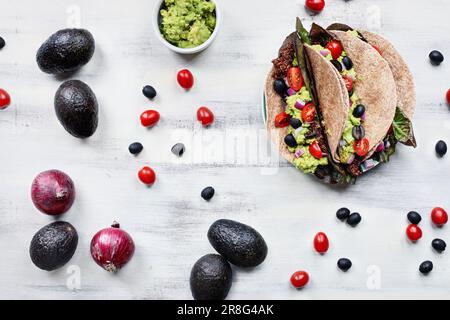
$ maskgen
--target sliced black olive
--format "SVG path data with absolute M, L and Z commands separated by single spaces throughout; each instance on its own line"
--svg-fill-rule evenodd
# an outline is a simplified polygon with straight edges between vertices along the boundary
M 352 127 L 352 136 L 357 140 L 361 140 L 365 135 L 365 131 L 363 127 L 364 126 L 359 125 Z
M 436 238 L 432 242 L 432 246 L 436 251 L 441 252 L 445 251 L 446 248 L 446 244 L 444 240 Z
M 297 142 L 295 138 L 292 134 L 287 134 L 289 135 L 285 136 L 284 141 L 288 146 L 294 148 L 298 146 Z
M 353 63 L 351 59 L 347 56 L 345 56 L 342 58 L 342 62 L 347 70 L 349 70 L 353 67 Z
M 442 53 L 436 50 L 432 50 L 429 55 L 430 61 L 433 65 L 439 65 L 444 61 L 444 57 Z
M 343 68 L 342 69 L 342 65 L 339 61 L 335 60 L 331 60 L 331 62 L 334 66 L 339 72 L 342 72 Z
M 302 121 L 301 123 L 300 119 L 296 118 L 291 118 L 290 121 L 290 126 L 295 129 L 297 129 L 302 126 Z
M 447 150 L 447 146 L 445 142 L 441 140 L 439 141 L 438 141 L 435 147 L 435 150 L 438 155 L 438 156 L 442 157 L 446 154 Z
M 273 86 L 274 90 L 281 96 L 283 97 L 286 93 L 287 89 L 287 86 L 284 80 L 280 78 L 279 78 L 274 81 Z
M 421 220 L 421 218 L 420 214 L 414 211 L 410 211 L 407 215 L 407 219 L 413 224 L 419 224 Z
M 357 118 L 360 118 L 365 112 L 365 106 L 361 104 L 359 104 L 354 108 L 353 112 L 353 116 Z
M 433 263 L 431 261 L 427 260 L 427 261 L 422 262 L 419 267 L 419 271 L 423 274 L 427 274 L 432 271 L 433 267 Z

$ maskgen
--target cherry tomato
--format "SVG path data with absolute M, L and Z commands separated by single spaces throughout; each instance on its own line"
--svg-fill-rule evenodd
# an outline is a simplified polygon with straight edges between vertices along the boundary
M 211 125 L 214 121 L 214 115 L 210 109 L 204 106 L 201 106 L 197 111 L 197 120 L 202 123 L 203 126 L 207 126 Z
M 446 212 L 443 208 L 439 207 L 435 207 L 432 211 L 431 214 L 431 218 L 433 223 L 438 226 L 441 226 L 447 223 L 448 219 L 448 216 Z
M 141 182 L 147 185 L 153 185 L 156 179 L 156 175 L 154 171 L 154 170 L 147 166 L 145 166 L 138 172 L 138 176 Z
M 299 67 L 292 67 L 288 69 L 287 79 L 289 87 L 296 91 L 299 91 L 302 87 L 304 83 L 304 80 L 302 76 L 301 71 Z
M 141 124 L 145 127 L 152 127 L 157 124 L 160 119 L 160 113 L 154 110 L 147 110 L 142 113 L 140 117 Z
M 298 289 L 304 287 L 309 281 L 309 276 L 307 272 L 305 271 L 298 271 L 293 274 L 292 275 L 290 279 L 291 283 L 294 287 Z
M 316 13 L 320 12 L 324 9 L 325 3 L 325 1 L 323 0 L 306 0 L 305 3 L 305 7 L 310 10 Z
M 414 224 L 409 224 L 406 230 L 407 237 L 412 241 L 415 241 L 419 240 L 422 236 L 422 231 L 419 226 L 418 226 Z
M 191 72 L 187 69 L 182 69 L 184 70 L 180 70 L 177 75 L 177 80 L 180 86 L 185 89 L 189 89 L 193 87 L 194 82 L 194 78 Z
M 290 122 L 291 116 L 289 115 L 285 112 L 282 112 L 276 116 L 275 119 L 275 127 L 280 128 L 282 128 L 288 126 Z
M 310 102 L 311 103 L 307 103 L 302 110 L 302 120 L 305 122 L 311 122 L 315 119 L 316 111 L 314 104 Z
M 329 241 L 325 233 L 321 232 L 318 232 L 314 238 L 314 246 L 315 250 L 319 253 L 326 253 L 329 247 Z
M 447 103 L 450 105 L 450 90 L 449 88 L 446 94 Z
M 309 146 L 309 151 L 313 157 L 317 159 L 321 159 L 322 157 L 322 151 L 317 140 L 314 140 Z
M 371 45 L 381 56 L 382 54 L 382 53 L 380 49 L 376 46 L 372 44 Z
M 367 138 L 363 138 L 363 139 L 355 141 L 353 145 L 354 150 L 357 155 L 362 157 L 366 155 L 368 153 L 369 149 L 369 142 Z
M 3 89 L 0 88 L 0 110 L 3 109 L 7 108 L 10 104 L 11 101 L 10 98 L 9 94 Z
M 327 48 L 330 52 L 334 60 L 336 60 L 341 56 L 343 48 L 340 42 L 336 40 L 331 40 L 326 46 L 326 50 Z
M 350 92 L 351 92 L 353 88 L 353 82 L 352 78 L 346 75 L 344 75 L 343 78 L 345 85 L 349 93 Z

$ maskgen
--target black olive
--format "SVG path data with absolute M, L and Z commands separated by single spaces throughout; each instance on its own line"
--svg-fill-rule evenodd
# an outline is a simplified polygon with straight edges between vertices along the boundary
M 442 53 L 436 50 L 432 50 L 429 55 L 430 61 L 433 65 L 439 65 L 444 61 L 444 57 Z
M 361 104 L 359 104 L 354 108 L 353 112 L 353 116 L 357 118 L 360 118 L 365 112 L 365 106 Z
M 205 200 L 208 201 L 214 196 L 215 192 L 214 188 L 210 186 L 204 188 L 201 193 L 201 197 Z
M 433 263 L 431 261 L 427 260 L 427 261 L 422 262 L 419 267 L 419 271 L 423 274 L 427 274 L 432 271 L 433 267 Z
M 285 136 L 284 141 L 288 146 L 293 148 L 297 147 L 298 144 L 297 144 L 296 140 L 292 134 L 287 134 L 289 135 Z
M 290 121 L 290 126 L 295 129 L 296 129 L 302 126 L 302 123 L 300 119 L 296 118 L 291 118 Z
M 355 212 L 355 213 L 350 214 L 347 220 L 347 224 L 348 224 L 353 227 L 359 224 L 360 223 L 362 218 L 361 217 L 359 213 Z
M 352 136 L 357 140 L 361 140 L 365 135 L 365 131 L 363 127 L 364 126 L 359 125 L 352 127 Z
M 342 62 L 347 70 L 349 70 L 353 67 L 353 63 L 351 59 L 347 56 L 344 56 L 342 60 Z
M 280 78 L 279 78 L 274 81 L 273 86 L 274 90 L 281 96 L 283 97 L 286 93 L 287 89 L 287 86 L 284 80 Z
M 345 272 L 349 270 L 351 268 L 352 264 L 351 260 L 350 260 L 346 258 L 342 258 L 338 260 L 337 263 L 338 268 Z
M 331 60 L 331 62 L 334 66 L 339 72 L 342 72 L 343 68 L 342 69 L 342 65 L 339 61 L 335 60 Z
M 0 38 L 0 49 L 3 49 L 5 45 L 6 44 L 4 39 L 1 37 Z
M 150 98 L 148 99 L 153 99 L 157 94 L 155 89 L 151 86 L 149 85 L 147 85 L 143 87 L 142 91 L 145 97 Z
M 410 211 L 407 215 L 407 219 L 413 224 L 419 224 L 421 220 L 421 218 L 420 214 L 414 211 Z
M 446 154 L 447 150 L 447 146 L 445 142 L 441 140 L 440 140 L 436 143 L 435 150 L 439 157 L 443 157 Z
M 171 148 L 171 152 L 177 156 L 180 157 L 184 154 L 185 150 L 185 145 L 182 143 L 177 143 Z
M 143 149 L 143 145 L 141 143 L 137 142 L 136 142 L 129 145 L 129 152 L 132 154 L 139 154 Z
M 342 221 L 348 218 L 350 214 L 350 210 L 347 208 L 343 207 L 343 208 L 338 209 L 336 213 L 336 217 L 340 220 Z
M 445 251 L 446 247 L 446 244 L 444 240 L 437 238 L 432 241 L 432 246 L 436 251 L 441 252 Z

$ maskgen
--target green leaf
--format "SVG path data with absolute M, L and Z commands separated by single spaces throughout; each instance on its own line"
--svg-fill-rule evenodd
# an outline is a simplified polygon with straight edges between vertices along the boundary
M 397 107 L 396 110 L 393 122 L 393 130 L 396 140 L 403 144 L 410 146 L 416 147 L 416 141 L 414 136 L 413 129 L 411 121 L 407 118 L 400 108 Z

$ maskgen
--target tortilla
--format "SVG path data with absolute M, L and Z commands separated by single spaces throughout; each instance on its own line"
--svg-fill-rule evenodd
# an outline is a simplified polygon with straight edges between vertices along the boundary
M 365 136 L 369 142 L 369 150 L 373 151 L 384 138 L 390 127 L 393 121 L 397 104 L 396 84 L 389 65 L 371 45 L 348 33 L 341 31 L 330 31 L 341 43 L 348 56 L 353 62 L 357 77 L 354 82 L 354 87 L 358 95 L 360 103 L 364 105 L 366 109 L 364 122 Z M 370 152 L 366 158 L 372 154 L 374 152 Z
M 407 64 L 400 54 L 390 42 L 381 36 L 368 31 L 358 30 L 369 43 L 378 47 L 382 53 L 383 58 L 387 61 L 391 69 L 396 84 L 397 94 L 397 105 L 411 121 L 414 114 L 416 102 L 416 98 L 414 80 L 413 76 Z

